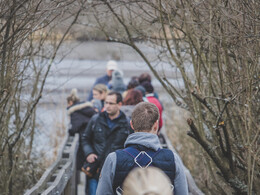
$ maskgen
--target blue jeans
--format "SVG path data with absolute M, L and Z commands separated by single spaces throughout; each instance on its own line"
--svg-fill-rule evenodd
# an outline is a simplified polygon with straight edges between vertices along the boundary
M 98 180 L 93 178 L 88 178 L 87 183 L 87 187 L 88 195 L 96 195 L 96 191 L 98 183 Z

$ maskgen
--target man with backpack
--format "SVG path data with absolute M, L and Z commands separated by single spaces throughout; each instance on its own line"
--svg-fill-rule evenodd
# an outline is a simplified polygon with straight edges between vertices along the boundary
M 142 102 L 137 104 L 132 114 L 132 118 L 130 124 L 135 133 L 129 135 L 124 145 L 125 149 L 118 150 L 108 155 L 103 166 L 97 189 L 97 195 L 110 195 L 122 193 L 122 185 L 127 175 L 133 168 L 138 167 L 145 168 L 152 166 L 159 168 L 168 176 L 173 186 L 175 195 L 188 195 L 188 190 L 186 178 L 184 171 L 182 162 L 179 156 L 175 154 L 170 150 L 160 148 L 160 143 L 157 135 L 159 124 L 159 113 L 158 109 L 154 104 L 147 102 Z

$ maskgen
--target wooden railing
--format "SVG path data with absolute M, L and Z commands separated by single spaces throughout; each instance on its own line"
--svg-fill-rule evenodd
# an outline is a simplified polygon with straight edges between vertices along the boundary
M 79 139 L 79 135 L 77 134 L 73 137 L 71 136 L 67 136 L 63 143 L 61 150 L 58 155 L 57 159 L 44 173 L 41 178 L 37 183 L 37 184 L 27 191 L 26 191 L 25 195 L 37 195 L 41 194 L 44 195 L 58 195 L 62 194 L 67 195 L 75 195 L 77 194 L 76 167 L 76 158 L 78 147 Z

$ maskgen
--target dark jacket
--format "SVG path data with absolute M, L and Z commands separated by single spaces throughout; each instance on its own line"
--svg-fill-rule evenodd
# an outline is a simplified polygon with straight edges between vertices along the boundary
M 104 76 L 97 78 L 91 89 L 87 100 L 90 101 L 93 99 L 93 93 L 92 91 L 94 86 L 98 84 L 101 84 L 108 85 L 108 84 L 112 77 L 107 76 L 109 75 L 104 75 Z
M 67 108 L 67 111 L 70 117 L 70 125 L 69 132 L 70 136 L 74 136 L 77 133 L 79 133 L 81 138 L 82 131 L 83 132 L 92 116 L 96 113 L 94 109 L 92 108 L 92 104 L 89 102 L 81 103 L 83 102 L 78 102 Z M 81 144 L 80 142 L 79 144 L 79 148 L 77 154 L 77 169 L 81 169 L 82 166 L 85 160 L 83 157 L 84 157 L 84 154 L 80 146 Z
M 99 168 L 101 168 L 105 159 L 108 154 L 124 147 L 124 143 L 129 134 L 133 132 L 130 127 L 129 120 L 121 110 L 118 118 L 114 119 L 115 125 L 112 129 L 109 129 L 107 122 L 107 113 L 105 112 L 100 113 L 93 116 L 84 132 L 81 137 L 82 148 L 84 152 L 86 158 L 89 154 L 93 153 L 97 155 L 99 160 Z

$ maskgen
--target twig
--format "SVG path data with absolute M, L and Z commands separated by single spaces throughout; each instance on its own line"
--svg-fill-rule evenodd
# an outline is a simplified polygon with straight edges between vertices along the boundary
M 217 115 L 215 111 L 214 111 L 212 106 L 207 102 L 205 98 L 200 97 L 196 92 L 194 89 L 191 93 L 194 97 L 206 107 L 213 115 L 213 116 L 217 118 Z

